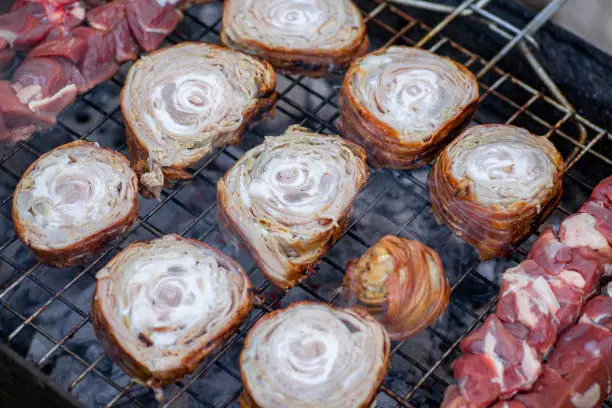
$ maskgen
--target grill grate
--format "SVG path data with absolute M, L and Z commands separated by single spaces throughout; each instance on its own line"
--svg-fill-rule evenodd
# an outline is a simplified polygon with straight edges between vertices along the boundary
M 118 96 L 128 64 L 112 79 L 85 95 L 59 119 L 57 126 L 27 142 L 0 150 L 0 332 L 11 346 L 88 406 L 152 406 L 153 393 L 134 383 L 107 358 L 96 342 L 89 318 L 89 305 L 95 284 L 95 272 L 131 242 L 173 233 L 196 238 L 232 253 L 247 270 L 262 300 L 246 322 L 223 346 L 221 350 L 201 365 L 193 375 L 167 389 L 165 406 L 222 407 L 234 405 L 241 390 L 238 356 L 246 332 L 263 314 L 302 298 L 337 303 L 346 260 L 360 255 L 376 240 L 389 233 L 423 241 L 441 254 L 452 289 L 451 303 L 441 320 L 415 337 L 392 345 L 391 367 L 377 398 L 378 407 L 438 407 L 446 385 L 452 380 L 450 364 L 459 354 L 457 344 L 495 305 L 502 270 L 521 261 L 533 237 L 517 250 L 510 260 L 478 261 L 475 251 L 433 220 L 425 181 L 429 168 L 407 171 L 373 170 L 366 188 L 358 198 L 350 229 L 326 256 L 316 274 L 284 295 L 265 281 L 248 256 L 225 245 L 215 219 L 216 182 L 245 151 L 258 144 L 266 134 L 279 134 L 290 124 L 299 123 L 322 133 L 336 133 L 338 81 L 278 75 L 279 99 L 276 116 L 247 132 L 242 146 L 230 146 L 206 157 L 194 167 L 192 180 L 162 194 L 162 201 L 142 200 L 139 219 L 123 236 L 120 242 L 84 267 L 56 270 L 38 263 L 15 236 L 11 222 L 11 202 L 13 189 L 27 166 L 44 152 L 75 139 L 88 139 L 127 154 Z M 359 0 L 375 47 L 398 45 L 419 45 L 461 62 L 478 75 L 482 93 L 476 123 L 513 123 L 550 138 L 566 158 L 565 194 L 560 206 L 547 222 L 552 225 L 577 209 L 600 179 L 612 173 L 612 162 L 605 152 L 610 146 L 610 134 L 559 102 L 505 72 L 473 52 L 439 33 L 449 24 L 461 24 L 463 20 L 455 18 L 476 1 L 466 0 L 434 28 L 412 18 L 402 7 L 378 0 Z M 188 40 L 218 42 L 222 4 L 213 4 L 192 8 L 168 42 L 173 43 Z M 509 41 L 532 40 L 527 30 L 513 28 Z M 476 13 L 504 26 L 504 21 L 487 11 Z M 504 48 L 493 61 L 505 56 Z

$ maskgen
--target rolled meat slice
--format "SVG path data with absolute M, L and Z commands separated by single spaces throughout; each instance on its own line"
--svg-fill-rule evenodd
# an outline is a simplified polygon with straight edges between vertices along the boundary
M 479 97 L 479 90 L 477 81 L 471 72 L 461 65 L 451 60 L 417 48 L 394 46 L 371 53 L 353 63 L 346 76 L 339 97 L 340 122 L 339 126 L 344 136 L 363 146 L 367 152 L 369 161 L 373 166 L 401 169 L 420 167 L 431 161 L 473 117 Z
M 239 142 L 248 123 L 267 115 L 274 109 L 276 98 L 276 77 L 270 65 L 244 54 L 211 44 L 203 43 L 182 43 L 175 46 L 152 53 L 136 62 L 129 71 L 121 96 L 121 104 L 126 124 L 126 134 L 132 165 L 139 177 L 141 192 L 146 196 L 159 196 L 161 189 L 171 181 L 190 178 L 185 168 L 191 166 L 215 148 Z
M 448 146 L 437 159 L 429 175 L 429 185 L 432 208 L 438 221 L 445 224 L 461 238 L 476 248 L 482 260 L 500 256 L 508 256 L 513 248 L 531 233 L 550 213 L 559 202 L 562 192 L 563 162 L 561 156 L 550 141 L 543 137 L 534 136 L 524 129 L 507 125 L 483 125 L 470 128 Z
M 369 43 L 366 33 L 366 28 L 358 8 L 349 0 L 227 0 L 224 5 L 221 35 L 221 41 L 227 46 L 267 59 L 280 73 L 303 74 L 315 77 L 344 72 L 354 58 L 367 52 Z
M 377 390 L 385 376 L 388 365 L 390 344 L 388 336 L 383 327 L 365 311 L 359 308 L 351 309 L 334 308 L 326 304 L 311 302 L 297 302 L 284 309 L 273 312 L 260 319 L 247 335 L 240 359 L 241 375 L 245 390 L 238 401 L 241 408 L 301 407 L 360 408 L 369 407 Z
M 307 276 L 325 253 L 340 237 L 346 230 L 356 196 L 365 184 L 368 174 L 364 151 L 359 147 L 339 137 L 316 134 L 298 126 L 291 126 L 282 136 L 266 138 L 263 144 L 248 151 L 218 182 L 217 198 L 219 221 L 231 235 L 235 237 L 250 251 L 262 273 L 276 286 L 283 289 L 291 288 Z
M 180 380 L 185 375 L 194 371 L 198 363 L 216 349 L 244 320 L 252 308 L 252 286 L 246 274 L 237 262 L 223 253 L 196 240 L 183 238 L 177 235 L 169 235 L 151 241 L 132 243 L 96 274 L 97 283 L 91 310 L 91 316 L 96 335 L 105 351 L 113 361 L 135 380 L 154 389 L 159 400 L 163 397 L 161 386 Z
M 126 230 L 138 218 L 138 200 L 137 179 L 128 162 L 122 155 L 93 143 L 82 141 L 76 141 L 57 148 L 42 156 L 29 167 L 16 187 L 13 199 L 13 221 L 17 235 L 44 263 L 59 267 L 73 266 L 85 262 L 89 256 Z
M 420 242 L 389 235 L 382 238 L 360 258 L 349 261 L 343 284 L 344 295 L 349 303 L 366 308 L 388 331 L 392 340 L 402 340 L 419 332 L 434 322 L 444 311 L 449 303 L 450 287 L 444 275 L 443 265 L 439 256 L 435 251 Z

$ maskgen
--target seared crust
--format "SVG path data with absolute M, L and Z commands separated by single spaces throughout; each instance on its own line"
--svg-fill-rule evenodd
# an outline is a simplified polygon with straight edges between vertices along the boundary
M 166 358 L 172 354 L 174 359 L 168 367 L 153 370 L 149 367 L 156 364 L 154 355 L 152 361 L 146 361 L 145 353 L 152 348 L 158 347 L 150 339 L 137 336 L 124 327 L 117 326 L 116 318 L 108 315 L 108 308 L 112 308 L 115 313 L 118 306 L 114 300 L 108 298 L 111 278 L 109 274 L 120 273 L 117 269 L 109 271 L 102 270 L 97 276 L 98 281 L 92 302 L 91 316 L 96 335 L 106 353 L 123 371 L 137 381 L 157 390 L 161 387 L 179 380 L 196 369 L 198 363 L 219 347 L 228 337 L 232 335 L 252 310 L 252 285 L 245 272 L 237 262 L 220 251 L 197 240 L 184 238 L 174 234 L 149 242 L 136 242 L 131 244 L 108 265 L 115 263 L 123 255 L 163 240 L 172 240 L 200 247 L 212 253 L 219 263 L 228 268 L 231 273 L 240 273 L 242 282 L 245 286 L 243 296 L 227 322 L 203 344 L 197 334 L 182 345 L 190 351 L 185 352 L 179 349 L 162 349 L 158 352 Z M 204 332 L 202 336 L 211 334 Z M 117 264 L 110 267 L 117 268 Z M 104 302 L 110 302 L 105 306 Z
M 79 265 L 84 263 L 128 229 L 138 217 L 139 202 L 137 193 L 133 194 L 129 207 L 129 212 L 106 227 L 91 234 L 78 241 L 67 245 L 50 248 L 46 245 L 35 242 L 28 238 L 26 232 L 27 224 L 22 218 L 19 211 L 18 199 L 24 187 L 24 182 L 32 172 L 37 170 L 41 161 L 53 154 L 78 147 L 85 147 L 93 149 L 99 149 L 109 154 L 120 163 L 129 167 L 129 163 L 125 157 L 119 153 L 107 148 L 103 148 L 94 143 L 83 141 L 75 141 L 59 147 L 43 155 L 26 170 L 16 188 L 13 199 L 12 214 L 14 227 L 17 235 L 24 245 L 34 252 L 41 262 L 57 267 L 69 267 Z M 135 193 L 138 189 L 136 175 L 132 173 L 129 182 L 132 186 Z
M 241 20 L 234 21 L 233 17 L 236 13 L 233 9 L 245 7 L 243 1 L 229 0 L 224 2 L 224 8 L 221 35 L 221 42 L 227 46 L 264 59 L 271 63 L 277 72 L 284 74 L 302 74 L 312 77 L 322 77 L 341 74 L 346 71 L 353 60 L 367 53 L 369 48 L 369 42 L 366 32 L 366 28 L 358 9 L 351 1 L 343 0 L 337 0 L 331 1 L 339 3 L 336 7 L 347 7 L 359 21 L 350 43 L 339 48 L 323 48 L 313 42 L 311 49 L 295 48 L 267 43 L 266 41 L 258 38 L 242 37 L 243 32 L 235 28 L 244 24 Z M 340 21 L 337 26 L 343 26 Z M 248 17 L 250 13 L 245 13 Z
M 464 240 L 476 248 L 481 259 L 489 259 L 497 256 L 506 257 L 510 255 L 512 249 L 533 232 L 558 204 L 562 194 L 563 161 L 561 155 L 547 138 L 531 135 L 523 129 L 507 125 L 482 125 L 470 129 L 448 145 L 435 162 L 429 176 L 429 189 L 432 208 L 437 220 L 447 226 Z M 549 160 L 552 170 L 550 185 L 539 189 L 534 196 L 526 199 L 516 199 L 505 203 L 483 202 L 478 196 L 478 190 L 474 188 L 477 183 L 469 178 L 458 178 L 453 175 L 452 168 L 457 162 L 454 158 L 463 151 L 463 146 L 472 147 L 496 142 L 503 143 L 503 134 L 512 135 L 518 134 L 527 149 L 544 154 Z
M 470 123 L 476 110 L 479 98 L 477 81 L 473 74 L 465 67 L 447 58 L 441 57 L 423 50 L 418 49 L 418 53 L 424 53 L 448 64 L 447 69 L 453 69 L 461 73 L 470 84 L 473 92 L 468 102 L 457 108 L 455 114 L 423 139 L 419 140 L 408 140 L 401 137 L 402 131 L 383 120 L 374 113 L 361 101 L 357 94 L 357 87 L 363 86 L 359 81 L 360 76 L 364 75 L 361 66 L 362 62 L 367 58 L 373 56 L 383 56 L 390 51 L 417 52 L 407 47 L 394 47 L 375 51 L 357 60 L 353 63 L 344 79 L 338 100 L 340 115 L 338 126 L 344 136 L 362 146 L 366 150 L 369 163 L 376 167 L 388 167 L 398 169 L 408 169 L 420 167 L 432 161 L 447 144 L 455 137 Z M 426 64 L 421 67 L 415 64 L 415 69 L 428 69 Z
M 258 344 L 269 342 L 274 333 L 270 333 L 266 336 L 257 337 L 260 326 L 276 321 L 281 320 L 283 315 L 292 313 L 297 309 L 315 307 L 329 308 L 339 315 L 344 313 L 353 314 L 361 319 L 363 325 L 373 325 L 372 328 L 380 325 L 364 310 L 359 308 L 334 308 L 326 304 L 308 301 L 299 301 L 293 303 L 286 308 L 277 310 L 264 316 L 252 327 L 247 336 L 240 356 L 241 376 L 244 389 L 238 400 L 239 406 L 243 408 L 268 408 L 258 404 L 252 396 L 257 395 L 256 388 L 265 386 L 272 392 L 277 384 L 269 383 L 264 383 L 269 378 L 258 379 L 259 385 L 250 380 L 255 376 L 244 367 L 250 359 L 249 354 L 258 353 Z M 383 336 L 382 351 L 370 347 L 362 352 L 380 352 L 383 358 L 381 364 L 372 367 L 367 382 L 359 384 L 358 391 L 364 388 L 368 388 L 368 392 L 358 401 L 342 401 L 348 404 L 354 403 L 357 405 L 350 405 L 360 408 L 366 408 L 371 406 L 379 387 L 382 383 L 389 367 L 390 349 L 390 342 L 386 332 L 381 326 L 379 334 Z M 293 406 L 308 407 L 315 406 L 314 402 L 295 396 L 294 400 L 285 402 L 285 406 Z M 262 366 L 271 362 L 263 359 L 256 361 L 260 369 L 266 369 Z M 329 395 L 328 406 L 332 406 L 331 395 Z M 340 377 L 335 377 L 329 380 L 341 381 Z M 279 392 L 288 392 L 279 388 Z M 340 346 L 347 345 L 340 342 Z M 319 323 L 325 324 L 326 320 Z M 296 324 L 302 322 L 296 320 Z M 265 333 L 266 329 L 260 329 Z M 362 383 L 367 380 L 361 379 Z M 313 397 L 309 395 L 304 398 Z M 346 322 L 347 326 L 351 323 Z
M 213 149 L 225 146 L 229 144 L 239 144 L 247 127 L 274 114 L 277 96 L 276 89 L 276 77 L 271 65 L 266 62 L 252 59 L 253 64 L 261 64 L 263 70 L 260 74 L 265 80 L 257 84 L 258 89 L 250 104 L 241 112 L 241 122 L 237 128 L 229 130 L 220 129 L 212 136 L 208 148 L 202 148 L 196 153 L 168 163 L 159 164 L 164 189 L 170 186 L 176 181 L 190 179 L 191 175 L 186 169 L 193 165 Z M 160 186 L 153 188 L 143 181 L 143 176 L 158 171 L 150 165 L 155 161 L 143 138 L 148 137 L 146 132 L 139 134 L 136 125 L 140 120 L 140 116 L 135 118 L 128 102 L 129 87 L 127 79 L 121 93 L 121 104 L 122 112 L 125 118 L 126 136 L 132 167 L 139 177 L 141 195 L 148 198 L 159 195 Z M 145 62 L 157 55 L 161 56 L 170 50 L 176 52 L 184 47 L 202 47 L 207 48 L 218 54 L 231 53 L 244 58 L 242 54 L 214 44 L 189 42 L 184 42 L 167 49 L 161 49 L 149 54 L 145 59 Z M 142 69 L 146 69 L 143 62 L 142 66 L 137 62 L 130 69 L 126 78 L 133 78 Z M 202 142 L 198 140 L 194 140 L 192 145 L 197 146 Z M 225 95 L 222 99 L 226 101 L 229 96 Z M 219 128 L 224 124 L 219 123 Z
M 348 262 L 343 283 L 343 295 L 349 303 L 364 307 L 386 328 L 392 340 L 402 340 L 419 332 L 437 320 L 447 307 L 450 299 L 450 287 L 445 277 L 442 262 L 439 256 L 434 250 L 418 241 L 388 235 L 382 238 L 376 243 L 362 256 Z
M 251 253 L 260 270 L 270 282 L 282 289 L 290 289 L 310 274 L 323 256 L 347 229 L 353 209 L 352 202 L 367 180 L 367 168 L 365 164 L 365 152 L 359 146 L 335 136 L 327 136 L 310 133 L 303 128 L 292 125 L 284 135 L 266 139 L 264 144 L 246 153 L 218 182 L 217 195 L 218 220 L 223 230 L 233 237 Z M 271 183 L 282 183 L 283 171 L 287 171 L 290 177 L 301 177 L 300 171 L 305 171 L 303 183 L 313 178 L 313 184 L 278 187 L 279 195 L 296 195 L 296 201 L 291 203 L 278 202 L 253 205 L 256 200 L 261 201 L 261 188 L 253 192 L 255 199 L 249 195 L 250 184 L 242 184 L 246 178 L 249 183 L 259 183 L 260 177 L 266 185 L 265 189 L 275 189 Z M 337 193 L 344 196 L 326 197 L 327 191 L 310 191 L 320 180 L 315 177 L 331 177 L 331 184 L 341 190 Z M 315 168 L 310 162 L 301 163 L 296 154 L 299 150 L 306 157 L 320 157 L 319 167 Z M 308 205 L 309 200 L 316 201 L 307 216 L 300 210 L 301 206 Z M 276 157 L 282 168 L 273 169 L 268 161 Z M 333 172 L 345 167 L 346 171 L 342 177 Z M 263 172 L 263 176 L 259 177 L 251 172 Z M 268 175 L 274 174 L 275 179 L 265 179 Z M 307 202 L 302 202 L 300 196 Z

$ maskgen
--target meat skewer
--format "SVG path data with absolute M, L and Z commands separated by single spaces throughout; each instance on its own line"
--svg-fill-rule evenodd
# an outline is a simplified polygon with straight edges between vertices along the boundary
M 353 59 L 367 52 L 369 43 L 366 33 L 366 28 L 360 12 L 351 0 L 318 0 L 306 2 L 295 0 L 226 0 L 224 6 L 221 35 L 222 43 L 232 48 L 266 59 L 279 73 L 302 74 L 318 77 L 345 71 Z
M 173 181 L 189 178 L 189 174 L 184 170 L 218 147 L 239 143 L 247 125 L 268 115 L 274 110 L 276 99 L 276 76 L 270 65 L 243 53 L 208 43 L 184 43 L 153 53 L 135 63 L 129 71 L 121 95 L 121 105 L 126 124 L 126 135 L 132 164 L 139 177 L 142 193 L 146 196 L 154 196 L 158 198 L 162 187 Z
M 262 272 L 270 282 L 282 289 L 291 288 L 308 276 L 320 259 L 347 229 L 355 198 L 366 182 L 368 175 L 364 151 L 359 147 L 339 137 L 316 134 L 298 126 L 290 126 L 283 136 L 267 137 L 263 143 L 244 154 L 236 163 L 218 182 L 217 197 L 218 214 L 220 223 L 229 234 L 248 249 Z
M 390 343 L 387 333 L 379 323 L 361 308 L 351 309 L 334 308 L 326 304 L 304 301 L 295 303 L 284 309 L 275 311 L 261 318 L 248 333 L 240 359 L 240 367 L 244 390 L 239 399 L 239 407 L 244 408 L 300 407 L 326 407 L 331 408 L 352 407 L 365 408 L 370 406 L 377 390 L 385 376 L 389 361 Z
M 611 351 L 610 332 L 610 297 L 596 297 L 584 307 L 579 325 L 572 326 L 580 314 L 582 307 L 592 295 L 598 291 L 600 278 L 610 261 L 603 245 L 594 245 L 593 232 L 584 234 L 594 227 L 599 231 L 608 231 L 612 226 L 612 207 L 608 198 L 612 193 L 612 176 L 600 182 L 580 211 L 596 207 L 598 220 L 597 226 L 567 221 L 576 215 L 568 217 L 562 224 L 562 232 L 557 237 L 551 227 L 545 229 L 535 243 L 526 261 L 504 273 L 499 302 L 496 312 L 461 342 L 461 349 L 465 354 L 453 363 L 453 372 L 459 384 L 448 387 L 442 407 L 465 408 L 485 408 L 499 400 L 509 400 L 516 395 L 514 400 L 498 404 L 497 407 L 532 407 L 526 401 L 534 400 L 549 404 L 559 402 L 559 407 L 575 405 L 563 405 L 564 398 L 576 397 L 576 407 L 596 407 L 600 399 L 609 393 Z M 601 357 L 593 358 L 581 354 L 584 344 L 601 344 Z M 546 393 L 549 388 L 560 389 L 565 389 L 556 395 Z M 545 366 L 541 363 L 556 343 Z M 599 394 L 589 390 L 595 383 L 599 389 Z M 532 390 L 528 395 L 516 393 Z

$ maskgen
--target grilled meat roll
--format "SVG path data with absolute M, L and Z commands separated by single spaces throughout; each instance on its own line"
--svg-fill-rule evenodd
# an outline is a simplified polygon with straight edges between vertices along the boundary
M 451 60 L 420 49 L 395 46 L 368 54 L 354 62 L 346 75 L 339 97 L 340 120 L 339 126 L 344 136 L 363 146 L 366 150 L 369 162 L 374 166 L 404 169 L 419 167 L 431 161 L 473 117 L 479 96 L 478 84 L 471 72 L 461 65 Z
M 305 278 L 319 260 L 346 230 L 356 196 L 364 185 L 368 175 L 364 152 L 361 148 L 336 136 L 329 136 L 312 133 L 298 126 L 291 126 L 282 136 L 266 138 L 263 144 L 248 151 L 218 182 L 217 199 L 219 219 L 222 225 L 250 251 L 262 273 L 276 286 L 283 289 L 292 287 Z
M 541 220 L 545 219 L 559 202 L 562 192 L 563 161 L 558 151 L 546 138 L 534 136 L 524 129 L 507 125 L 483 125 L 470 128 L 448 146 L 437 159 L 429 176 L 429 185 L 432 208 L 437 219 L 446 225 L 464 240 L 477 248 L 481 260 L 500 256 L 508 256 L 512 248 L 529 235 Z
M 319 77 L 344 71 L 355 57 L 365 54 L 369 45 L 363 20 L 357 7 L 349 0 L 226 0 L 224 6 L 221 36 L 221 41 L 227 46 L 267 59 L 280 73 L 304 74 L 315 77 Z
M 14 194 L 12 215 L 17 237 L 45 263 L 59 267 L 66 267 L 81 264 L 92 254 L 126 230 L 138 217 L 138 200 L 137 179 L 128 162 L 122 155 L 93 143 L 82 141 L 76 141 L 57 148 L 43 155 L 28 168 L 17 186 Z
M 252 120 L 263 117 L 274 109 L 276 98 L 276 77 L 270 65 L 241 53 L 208 43 L 183 43 L 172 47 L 155 52 L 141 59 L 133 65 L 127 76 L 121 96 L 121 104 L 126 124 L 126 133 L 132 165 L 138 175 L 143 195 L 159 197 L 161 188 L 170 181 L 190 178 L 185 168 L 194 164 L 214 148 L 239 143 L 246 125 Z
M 246 274 L 238 263 L 223 253 L 196 240 L 182 238 L 177 235 L 169 235 L 151 241 L 133 243 L 115 257 L 96 274 L 97 284 L 91 310 L 91 315 L 96 334 L 103 348 L 112 360 L 134 379 L 154 389 L 158 397 L 162 398 L 161 387 L 178 380 L 195 370 L 197 364 L 233 333 L 246 317 L 252 308 L 252 286 Z
M 343 285 L 344 295 L 350 303 L 364 307 L 384 325 L 393 340 L 401 340 L 417 333 L 434 322 L 446 309 L 450 296 L 450 287 L 444 275 L 443 266 L 439 255 L 432 249 L 418 241 L 410 240 L 394 236 L 384 236 L 361 257 L 348 262 Z
M 297 302 L 285 309 L 273 312 L 260 319 L 247 335 L 240 359 L 241 375 L 245 390 L 238 401 L 242 408 L 300 407 L 317 407 L 340 408 L 369 407 L 379 386 L 384 378 L 388 366 L 390 342 L 387 334 L 383 327 L 363 310 L 334 308 L 326 304 L 311 302 Z

